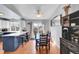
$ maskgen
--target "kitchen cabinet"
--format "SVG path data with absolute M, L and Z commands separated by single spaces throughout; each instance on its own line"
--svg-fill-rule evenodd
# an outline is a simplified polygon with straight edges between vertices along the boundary
M 17 32 L 15 33 L 7 34 L 2 36 L 3 42 L 3 50 L 6 51 L 14 51 L 22 44 L 24 39 L 26 39 L 26 32 L 20 32 L 22 33 Z

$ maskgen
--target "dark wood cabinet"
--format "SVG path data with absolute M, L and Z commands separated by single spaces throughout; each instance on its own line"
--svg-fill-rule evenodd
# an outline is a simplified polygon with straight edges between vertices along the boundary
M 79 44 L 77 44 L 68 40 L 62 38 L 61 40 L 60 38 L 61 42 L 61 49 L 60 47 L 61 51 L 60 50 L 61 54 L 69 54 L 71 52 L 75 54 L 79 54 Z
M 60 39 L 60 47 L 61 45 L 60 50 L 61 54 L 69 54 L 71 52 L 77 54 L 79 54 L 79 11 L 75 11 L 77 12 L 74 12 L 68 15 L 62 17 L 62 39 Z

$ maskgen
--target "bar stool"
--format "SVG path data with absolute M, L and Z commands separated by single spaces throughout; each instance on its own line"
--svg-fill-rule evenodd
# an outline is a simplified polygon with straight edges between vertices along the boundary
M 21 35 L 21 40 L 22 46 L 25 41 L 26 39 L 26 36 L 25 35 Z

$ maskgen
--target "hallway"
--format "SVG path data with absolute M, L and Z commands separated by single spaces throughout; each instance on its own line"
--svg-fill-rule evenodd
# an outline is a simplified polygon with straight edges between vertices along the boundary
M 25 44 L 18 46 L 20 47 L 15 50 L 17 51 L 11 52 L 5 52 L 1 51 L 0 53 L 3 54 L 40 54 L 38 53 L 40 52 L 36 51 L 35 46 L 35 40 L 29 40 L 28 42 L 24 43 Z M 55 44 L 52 42 L 50 44 L 50 50 L 49 54 L 60 54 L 60 52 L 59 48 L 57 48 Z M 46 54 L 44 48 L 42 51 L 42 54 Z M 1 43 L 0 46 L 2 45 Z

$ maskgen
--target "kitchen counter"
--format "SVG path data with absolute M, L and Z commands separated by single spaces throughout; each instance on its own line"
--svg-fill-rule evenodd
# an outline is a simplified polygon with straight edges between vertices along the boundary
M 6 51 L 15 51 L 23 42 L 24 39 L 25 41 L 26 37 L 26 33 L 28 32 L 16 32 L 14 33 L 2 35 L 3 43 L 3 50 Z

